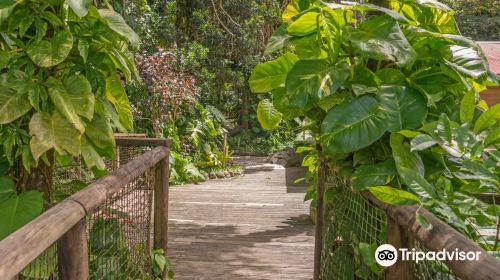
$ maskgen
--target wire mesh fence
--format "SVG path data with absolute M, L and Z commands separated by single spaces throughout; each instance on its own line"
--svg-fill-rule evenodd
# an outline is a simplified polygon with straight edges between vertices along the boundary
M 110 198 L 93 212 L 87 215 L 87 234 L 89 254 L 89 263 L 90 279 L 110 280 L 115 279 L 151 279 L 151 265 L 150 252 L 152 248 L 153 218 L 152 210 L 155 181 L 156 166 L 152 166 L 140 176 L 128 184 Z M 91 170 L 87 169 L 78 157 L 65 164 L 57 164 L 54 171 L 54 200 L 59 202 L 84 188 L 98 178 Z M 57 244 L 54 244 L 32 262 L 18 275 L 17 279 L 50 280 L 59 279 L 58 258 Z M 116 160 L 106 160 L 106 168 L 108 172 L 113 171 L 150 150 L 150 146 L 118 146 Z
M 387 216 L 385 212 L 377 207 L 359 193 L 352 190 L 348 182 L 330 173 L 327 177 L 324 189 L 334 188 L 332 200 L 325 206 L 321 274 L 321 280 L 371 279 L 384 279 L 384 273 L 374 273 L 365 263 L 360 253 L 359 248 L 361 243 L 379 245 L 387 243 L 388 234 L 387 227 Z M 458 279 L 449 270 L 444 263 L 437 261 L 422 261 L 417 264 L 410 262 L 411 271 L 413 279 L 428 279 L 437 280 Z M 410 247 L 420 251 L 426 251 L 425 247 L 414 239 L 410 238 L 409 243 Z

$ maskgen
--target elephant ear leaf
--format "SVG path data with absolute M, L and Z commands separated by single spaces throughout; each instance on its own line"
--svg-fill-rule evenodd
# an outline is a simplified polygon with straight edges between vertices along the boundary
M 42 193 L 37 191 L 30 191 L 22 193 L 18 195 L 14 190 L 14 182 L 8 177 L 2 176 L 0 179 L 0 240 L 1 240 L 27 223 L 39 215 L 43 209 L 43 202 Z
M 4 124 L 9 123 L 17 119 L 27 113 L 32 107 L 29 100 L 28 95 L 28 91 L 18 91 L 8 83 L 2 81 L 0 84 L 0 124 Z
M 79 131 L 75 129 L 73 125 L 66 120 L 58 111 L 55 111 L 53 115 L 51 115 L 45 112 L 39 112 L 34 114 L 31 119 L 29 125 L 29 129 L 32 136 L 30 143 L 31 150 L 35 160 L 38 160 L 43 153 L 53 148 L 58 152 L 62 154 L 65 151 L 75 156 L 80 155 L 80 143 L 81 135 Z
M 50 41 L 44 40 L 38 41 L 33 43 L 28 46 L 26 51 L 28 55 L 35 64 L 41 67 L 51 67 L 56 65 L 64 61 L 69 54 L 72 48 L 73 44 L 73 38 L 71 32 L 67 30 L 56 31 L 56 34 L 52 37 Z
M 378 99 L 387 119 L 388 129 L 391 132 L 396 132 L 401 130 L 414 129 L 419 128 L 426 117 L 428 112 L 426 101 L 422 95 L 417 92 L 405 87 L 399 86 L 382 86 L 378 94 Z
M 268 99 L 263 99 L 265 100 L 260 101 L 257 108 L 257 117 L 259 121 L 259 122 L 264 129 L 269 130 L 275 129 L 279 124 L 280 123 L 283 116 L 282 114 L 275 109 L 273 105 Z
M 416 58 L 416 53 L 407 40 L 395 19 L 385 15 L 372 17 L 360 25 L 358 29 L 348 34 L 348 38 L 352 43 L 355 51 L 367 57 L 379 60 L 387 60 L 395 62 L 401 67 L 411 65 Z
M 376 99 L 370 96 L 366 95 L 348 100 L 334 107 L 326 116 L 321 126 L 321 133 L 324 135 L 321 140 L 324 146 L 330 151 L 336 153 L 349 153 L 368 146 L 380 139 L 387 129 L 387 122 L 380 110 L 380 106 Z
M 131 110 L 131 106 L 128 98 L 121 82 L 117 74 L 111 74 L 106 80 L 106 97 L 114 106 L 118 114 L 120 123 L 128 130 L 131 130 L 133 127 L 133 118 Z
M 291 70 L 294 64 L 298 61 L 298 57 L 294 54 L 290 53 L 287 53 L 282 56 L 274 60 L 257 65 L 252 72 L 249 81 L 250 89 L 255 93 L 266 93 L 278 88 L 284 84 L 289 71 Z

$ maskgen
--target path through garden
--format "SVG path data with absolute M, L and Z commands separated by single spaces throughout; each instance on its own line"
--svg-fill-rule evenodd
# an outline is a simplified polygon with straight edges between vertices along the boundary
M 286 169 L 278 165 L 264 164 L 264 158 L 246 157 L 238 157 L 237 162 L 245 166 L 245 175 L 236 179 L 214 180 L 198 185 L 172 187 L 170 193 L 170 206 L 169 249 L 168 254 L 172 261 L 178 280 L 211 279 L 225 280 L 252 279 L 272 280 L 277 279 L 312 279 L 313 272 L 314 228 L 308 215 L 309 203 L 303 202 L 305 187 L 292 184 L 300 172 L 298 168 Z

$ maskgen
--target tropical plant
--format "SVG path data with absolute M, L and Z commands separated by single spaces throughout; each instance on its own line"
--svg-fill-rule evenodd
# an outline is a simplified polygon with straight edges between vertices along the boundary
M 122 78 L 130 82 L 137 74 L 128 47 L 139 48 L 139 38 L 118 13 L 108 7 L 95 6 L 84 0 L 66 1 L 61 0 L 49 1 L 2 1 L 0 5 L 0 55 L 1 59 L 0 88 L 0 137 L 3 149 L 0 153 L 2 184 L 2 195 L 0 201 L 1 228 L 11 232 L 40 213 L 42 209 L 43 199 L 37 191 L 43 192 L 45 204 L 50 205 L 54 202 L 52 183 L 52 174 L 55 158 L 62 156 L 81 156 L 89 168 L 104 169 L 103 157 L 113 157 L 115 152 L 114 130 L 126 131 L 132 129 L 132 116 L 128 99 L 121 82 Z M 6 225 L 5 221 L 17 221 Z
M 489 84 L 494 84 L 498 79 L 490 70 L 480 48 L 475 42 L 460 35 L 451 9 L 437 1 L 393 1 L 386 7 L 351 2 L 329 3 L 318 1 L 292 1 L 283 14 L 284 23 L 273 35 L 265 52 L 271 54 L 280 50 L 286 52 L 277 58 L 259 65 L 253 70 L 249 83 L 253 92 L 268 95 L 259 105 L 260 120 L 264 128 L 274 128 L 282 119 L 287 120 L 298 117 L 305 119 L 303 127 L 313 135 L 319 148 L 310 159 L 317 158 L 318 165 L 326 164 L 347 180 L 352 180 L 352 187 L 358 191 L 367 190 L 384 202 L 396 204 L 419 204 L 478 242 L 486 249 L 495 250 L 498 240 L 483 240 L 477 232 L 480 228 L 492 227 L 496 224 L 499 211 L 498 206 L 483 202 L 476 198 L 475 192 L 499 192 L 498 145 L 499 106 L 488 108 L 485 102 L 480 100 L 479 93 Z M 424 227 L 432 227 L 417 211 L 417 218 Z

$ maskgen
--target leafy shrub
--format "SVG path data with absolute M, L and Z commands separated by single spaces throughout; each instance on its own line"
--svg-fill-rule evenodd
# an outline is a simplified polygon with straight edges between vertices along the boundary
M 495 0 L 443 0 L 443 3 L 447 4 L 456 11 L 456 15 L 457 23 L 463 35 L 477 40 L 496 41 L 500 40 L 500 2 Z
M 318 1 L 292 1 L 283 14 L 285 22 L 274 34 L 269 42 L 267 52 L 272 53 L 292 45 L 293 52 L 288 52 L 274 60 L 258 65 L 251 74 L 250 86 L 253 91 L 270 97 L 259 103 L 263 127 L 273 128 L 283 119 L 303 118 L 305 123 L 303 128 L 309 131 L 321 148 L 304 158 L 304 164 L 315 172 L 318 164 L 326 164 L 346 180 L 351 180 L 353 189 L 370 191 L 379 199 L 388 203 L 406 205 L 417 204 L 430 210 L 436 215 L 489 250 L 495 248 L 495 241 L 478 235 L 478 228 L 495 228 L 499 209 L 476 198 L 476 192 L 499 192 L 498 154 L 500 105 L 489 108 L 479 95 L 486 85 L 493 85 L 499 79 L 490 71 L 477 43 L 459 35 L 452 11 L 446 6 L 436 1 L 392 1 L 391 10 L 369 4 L 349 3 L 337 4 Z M 432 227 L 417 211 L 417 220 L 426 228 Z

